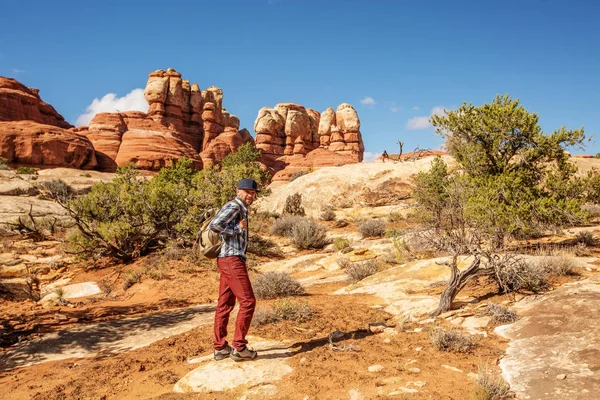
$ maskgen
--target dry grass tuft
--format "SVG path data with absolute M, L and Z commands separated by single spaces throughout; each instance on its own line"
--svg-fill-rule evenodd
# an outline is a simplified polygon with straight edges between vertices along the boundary
M 499 325 L 504 324 L 512 323 L 518 320 L 518 316 L 516 312 L 500 305 L 494 303 L 488 302 L 486 313 L 492 317 L 491 322 Z
M 466 353 L 470 352 L 474 345 L 474 344 L 470 336 L 468 336 L 457 330 L 447 331 L 440 328 L 435 328 L 430 333 L 430 338 L 433 345 L 439 350 Z
M 260 299 L 270 299 L 280 297 L 303 295 L 306 292 L 299 282 L 288 274 L 284 272 L 276 272 L 272 271 L 264 274 L 255 279 L 252 284 L 254 291 L 256 297 Z

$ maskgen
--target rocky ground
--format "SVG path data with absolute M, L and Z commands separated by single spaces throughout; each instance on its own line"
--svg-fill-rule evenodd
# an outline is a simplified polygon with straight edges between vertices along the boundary
M 323 168 L 273 189 L 273 195 L 257 204 L 258 210 L 275 211 L 284 197 L 300 190 L 310 215 L 318 215 L 322 205 L 349 198 L 348 204 L 337 204 L 337 220 L 344 219 L 349 225 L 321 221 L 331 238 L 346 237 L 353 250 L 338 252 L 332 244 L 319 251 L 298 251 L 284 239 L 270 236 L 256 218 L 253 228 L 278 243 L 284 256 L 277 258 L 253 257 L 250 263 L 252 279 L 267 271 L 284 271 L 299 280 L 308 293 L 298 298 L 309 305 L 313 315 L 302 321 L 281 321 L 252 328 L 250 342 L 261 354 L 255 362 L 214 361 L 211 356 L 213 314 L 219 278 L 211 262 L 199 262 L 191 252 L 171 251 L 149 255 L 125 266 L 112 260 L 80 261 L 64 252 L 61 233 L 40 241 L 18 235 L 3 235 L 0 241 L 0 274 L 3 285 L 19 296 L 0 302 L 1 331 L 0 380 L 4 399 L 214 398 L 335 399 L 407 398 L 416 399 L 466 399 L 475 394 L 477 376 L 501 373 L 517 398 L 546 399 L 593 399 L 599 391 L 600 328 L 597 315 L 600 304 L 599 250 L 592 241 L 588 246 L 575 245 L 575 234 L 584 229 L 597 240 L 599 225 L 565 231 L 562 236 L 545 236 L 536 241 L 540 250 L 526 254 L 534 258 L 556 253 L 574 262 L 574 274 L 552 279 L 552 289 L 536 295 L 528 292 L 500 296 L 495 285 L 483 278 L 471 282 L 456 298 L 455 309 L 432 320 L 428 316 L 436 305 L 449 271 L 438 263 L 444 255 L 421 253 L 408 262 L 393 261 L 395 249 L 390 238 L 368 239 L 358 233 L 357 222 L 375 216 L 388 217 L 388 229 L 409 229 L 411 220 L 389 215 L 405 215 L 411 201 L 407 193 L 410 174 L 428 166 L 425 160 L 409 163 L 376 163 L 360 165 L 364 181 L 348 166 Z M 430 337 L 438 329 L 459 330 L 474 342 L 467 352 L 437 350 Z M 360 281 L 350 281 L 340 265 L 340 258 L 356 261 L 376 259 L 382 263 L 381 271 Z M 486 312 L 489 301 L 516 311 L 521 319 L 511 324 L 497 325 Z M 44 200 L 25 190 L 11 193 L 1 188 L 16 184 L 16 179 L 4 176 L 0 190 L 16 205 Z M 271 305 L 277 300 L 259 300 L 259 309 Z M 387 188 L 388 199 L 376 201 Z M 334 172 L 340 185 L 332 189 Z M 17 215 L 26 215 L 29 207 L 21 208 Z

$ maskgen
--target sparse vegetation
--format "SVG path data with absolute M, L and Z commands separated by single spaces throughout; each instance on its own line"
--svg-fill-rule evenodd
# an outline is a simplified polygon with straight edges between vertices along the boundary
M 388 216 L 388 221 L 392 223 L 400 221 L 401 221 L 404 219 L 403 214 L 397 211 L 392 211 Z
M 38 175 L 38 173 L 37 169 L 34 168 L 21 166 L 17 168 L 16 173 L 22 175 Z
M 510 388 L 500 375 L 492 370 L 480 367 L 478 371 L 477 377 L 473 391 L 470 398 L 472 400 L 502 400 L 511 397 Z
M 544 271 L 548 274 L 552 276 L 562 276 L 571 275 L 574 273 L 575 263 L 572 258 L 564 256 L 558 256 L 556 257 L 544 257 L 538 260 L 537 262 Z
M 126 277 L 124 281 L 122 286 L 123 290 L 127 290 L 128 289 L 135 284 L 139 282 L 141 278 L 141 274 L 136 271 L 131 271 Z
M 305 211 L 302 205 L 302 194 L 296 192 L 295 194 L 288 196 L 286 200 L 282 214 L 286 215 L 305 216 Z
M 594 243 L 594 238 L 592 233 L 590 232 L 581 231 L 576 234 L 576 239 L 578 243 L 581 243 L 586 245 L 587 246 L 592 246 Z
M 488 301 L 486 313 L 492 317 L 491 322 L 495 324 L 506 324 L 515 322 L 519 318 L 516 312 L 500 305 Z
M 386 225 L 384 221 L 380 219 L 374 219 L 368 220 L 363 222 L 359 224 L 358 228 L 361 234 L 365 237 L 383 237 L 385 233 Z
M 251 234 L 249 237 L 248 249 L 248 253 L 260 256 L 275 258 L 282 257 L 282 252 L 278 245 L 274 242 L 257 234 Z
M 258 307 L 255 311 L 251 322 L 252 326 L 261 326 L 277 322 L 279 319 L 277 315 L 272 307 Z
M 47 193 L 50 198 L 56 199 L 64 203 L 68 202 L 74 195 L 74 191 L 72 187 L 60 179 L 54 179 L 54 180 L 42 182 L 37 185 L 40 190 Z
M 311 219 L 302 219 L 297 224 L 292 227 L 291 234 L 291 240 L 293 245 L 300 249 L 307 249 L 311 248 L 318 249 L 323 248 L 328 242 L 325 227 L 321 226 Z
M 270 233 L 274 235 L 283 237 L 287 237 L 291 236 L 292 232 L 292 228 L 305 218 L 299 216 L 289 215 L 284 215 L 274 221 L 270 229 Z
M 470 336 L 464 334 L 457 330 L 446 331 L 446 330 L 439 328 L 434 328 L 429 334 L 432 344 L 439 350 L 465 353 L 469 353 L 474 346 L 474 344 Z
M 255 279 L 252 284 L 255 296 L 260 299 L 269 299 L 281 297 L 304 295 L 304 289 L 296 279 L 284 272 L 277 272 L 271 271 L 264 274 Z
M 327 209 L 323 210 L 320 216 L 320 219 L 324 221 L 331 221 L 335 220 L 336 216 L 336 213 L 331 209 Z
M 344 249 L 350 247 L 350 242 L 348 238 L 344 237 L 335 237 L 333 240 L 334 247 L 339 251 Z
M 306 321 L 312 315 L 312 311 L 310 305 L 305 301 L 293 298 L 286 298 L 281 300 L 277 300 L 273 303 L 273 307 L 275 314 L 279 319 L 286 320 L 291 320 L 295 321 L 300 322 Z
M 378 272 L 380 269 L 380 264 L 374 259 L 364 261 L 351 263 L 344 268 L 344 272 L 348 275 L 351 280 L 355 281 L 359 281 Z
M 8 164 L 8 160 L 6 158 L 2 157 L 0 157 L 0 170 L 8 170 L 9 168 Z

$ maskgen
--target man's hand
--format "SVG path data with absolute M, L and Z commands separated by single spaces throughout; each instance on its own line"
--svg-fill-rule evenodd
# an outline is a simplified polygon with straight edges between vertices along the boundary
M 247 221 L 246 219 L 242 219 L 239 223 L 240 228 L 243 230 L 247 230 Z

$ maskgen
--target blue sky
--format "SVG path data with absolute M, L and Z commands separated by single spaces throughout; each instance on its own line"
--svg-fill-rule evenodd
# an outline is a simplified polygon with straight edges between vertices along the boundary
M 463 101 L 479 104 L 491 101 L 496 94 L 509 93 L 531 111 L 538 112 L 543 129 L 548 132 L 565 125 L 569 128 L 585 127 L 587 137 L 596 134 L 583 153 L 600 153 L 600 44 L 599 3 L 592 1 L 355 1 L 229 0 L 213 1 L 115 1 L 89 2 L 56 0 L 3 3 L 0 30 L 0 76 L 14 77 L 29 86 L 39 88 L 42 98 L 54 106 L 73 125 L 96 98 L 122 108 L 139 106 L 139 92 L 131 92 L 145 86 L 148 72 L 172 67 L 203 89 L 213 84 L 224 89 L 224 107 L 241 119 L 241 126 L 251 129 L 259 108 L 282 102 L 294 102 L 321 111 L 348 101 L 358 110 L 367 153 L 397 152 L 397 140 L 405 141 L 405 151 L 415 148 L 439 148 L 443 141 L 425 121 L 437 109 L 458 107 Z

